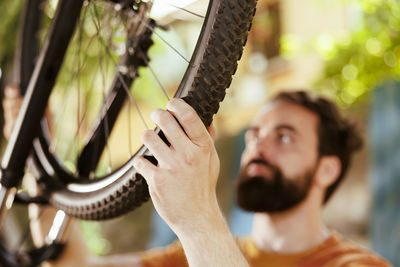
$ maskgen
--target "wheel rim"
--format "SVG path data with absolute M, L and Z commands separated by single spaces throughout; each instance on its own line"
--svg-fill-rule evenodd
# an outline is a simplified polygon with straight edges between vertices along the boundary
M 49 138 L 50 134 L 46 125 L 43 130 L 43 134 L 41 140 L 42 147 L 41 150 L 46 152 L 39 157 L 42 159 L 49 159 L 43 161 L 46 168 L 44 169 L 48 169 L 47 174 L 55 173 L 59 176 L 66 178 L 65 180 L 70 182 L 74 180 L 73 179 L 74 174 L 70 173 L 68 169 L 61 162 L 63 161 L 56 157 L 51 153 L 47 153 L 45 147 L 50 145 L 46 145 L 51 138 Z M 68 187 L 71 188 L 75 188 L 79 192 L 85 191 L 83 189 L 79 189 L 80 185 L 86 188 L 90 185 L 92 186 L 97 183 L 105 184 L 105 180 L 112 181 L 106 184 L 108 184 L 115 180 L 115 175 L 110 173 L 102 177 L 97 177 L 95 181 L 90 181 L 82 177 L 81 181 L 85 181 L 82 183 L 76 183 Z M 198 58 L 190 61 L 195 63 L 185 73 L 185 81 L 189 80 L 193 80 L 194 76 L 197 71 L 198 64 L 196 63 L 201 59 Z M 177 91 L 176 95 L 179 97 L 185 96 L 190 88 L 190 86 L 184 86 L 182 82 Z M 132 156 L 131 159 L 128 159 L 126 164 L 125 164 L 119 168 L 114 172 L 121 173 L 121 169 L 126 170 L 131 164 Z M 145 153 L 145 149 L 139 148 L 138 153 L 133 153 L 132 152 L 133 156 Z M 204 50 L 204 45 L 203 45 L 195 49 L 200 50 Z M 72 177 L 67 178 L 68 174 Z M 210 2 L 210 8 L 211 6 L 211 0 Z M 52 168 L 48 167 L 51 166 Z

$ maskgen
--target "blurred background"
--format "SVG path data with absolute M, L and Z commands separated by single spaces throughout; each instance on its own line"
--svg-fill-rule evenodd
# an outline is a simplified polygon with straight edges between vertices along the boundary
M 323 215 L 328 226 L 366 247 L 373 249 L 396 266 L 400 266 L 400 123 L 398 117 L 400 113 L 400 3 L 396 0 L 342 0 L 338 1 L 318 0 L 259 0 L 256 14 L 246 47 L 237 72 L 218 113 L 214 119 L 217 135 L 216 144 L 222 164 L 218 190 L 221 205 L 234 233 L 238 235 L 248 235 L 251 228 L 251 215 L 239 210 L 233 202 L 232 184 L 236 176 L 241 151 L 243 147 L 243 131 L 261 105 L 265 103 L 270 95 L 282 90 L 305 89 L 314 90 L 336 101 L 346 115 L 357 123 L 363 134 L 366 146 L 355 157 L 348 175 L 333 198 L 327 205 Z M 81 222 L 90 248 L 97 254 L 107 254 L 131 251 L 167 245 L 176 238 L 155 212 L 150 201 L 136 210 L 120 218 L 105 222 Z M 16 43 L 17 22 L 23 1 L 0 1 L 0 6 L 3 11 L 0 26 L 0 89 L 11 81 L 12 60 Z M 175 29 L 172 37 L 185 49 L 191 43 L 174 36 L 188 36 L 200 22 L 193 20 L 188 23 L 171 11 L 166 16 L 169 25 Z M 186 9 L 197 11 L 198 1 L 188 1 L 185 5 Z M 156 64 L 167 70 L 169 55 Z M 152 101 L 147 92 L 139 96 L 140 101 Z M 15 229 L 20 225 L 24 215 L 16 215 Z M 181 69 L 178 63 L 173 68 Z M 123 235 L 120 229 L 126 229 Z

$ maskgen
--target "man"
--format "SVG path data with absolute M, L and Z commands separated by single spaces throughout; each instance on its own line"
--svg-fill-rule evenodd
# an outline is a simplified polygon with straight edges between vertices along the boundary
M 338 111 L 331 102 L 304 92 L 286 92 L 278 95 L 259 112 L 246 134 L 246 147 L 241 159 L 241 169 L 236 188 L 238 204 L 246 210 L 255 212 L 252 238 L 241 242 L 242 250 L 251 266 L 389 266 L 386 262 L 374 255 L 341 238 L 338 234 L 330 232 L 324 225 L 321 219 L 322 208 L 344 176 L 349 164 L 352 152 L 361 147 L 361 141 L 353 126 L 339 115 Z M 180 228 L 182 224 L 195 222 L 199 216 L 204 216 L 199 207 L 205 206 L 193 196 L 197 187 L 210 188 L 214 193 L 214 187 L 206 183 L 198 186 L 199 181 L 204 182 L 204 177 L 210 177 L 205 180 L 214 184 L 215 168 L 211 146 L 199 125 L 187 126 L 186 121 L 194 121 L 194 118 L 180 118 L 184 113 L 179 113 L 176 107 L 182 103 L 172 103 L 168 109 L 182 124 L 189 138 L 179 131 L 179 126 L 169 126 L 173 119 L 169 117 L 168 112 L 158 111 L 152 116 L 154 120 L 163 130 L 171 142 L 176 141 L 177 145 L 169 150 L 154 134 L 146 133 L 143 141 L 156 156 L 160 163 L 157 168 L 142 160 L 136 163 L 136 167 L 146 177 L 157 209 L 160 214 L 177 234 L 187 255 L 195 249 L 185 244 L 185 239 L 191 232 L 180 234 Z M 203 172 L 195 176 L 193 183 L 184 184 L 182 192 L 190 192 L 189 196 L 178 198 L 178 203 L 169 202 L 168 196 L 176 194 L 173 187 L 193 176 L 185 175 L 185 171 L 179 172 L 184 166 L 175 167 L 173 161 L 184 162 L 188 155 L 190 160 L 186 162 Z M 158 266 L 181 266 L 174 259 L 179 252 L 178 246 L 174 252 L 162 253 L 142 257 L 145 266 L 157 266 L 150 263 L 158 262 Z M 194 157 L 191 150 L 184 152 L 187 147 L 194 144 L 201 147 L 210 154 L 202 160 Z M 211 216 L 206 219 L 212 224 L 217 224 L 218 218 Z M 179 214 L 169 210 L 173 207 L 178 207 Z M 193 232 L 199 231 L 196 225 L 189 229 Z M 207 228 L 203 235 L 207 235 L 213 229 Z M 209 163 L 201 166 L 207 159 L 211 159 Z M 206 192 L 202 192 L 197 196 L 205 196 Z M 190 219 L 178 217 L 188 215 Z M 215 199 L 213 195 L 205 199 Z M 201 243 L 196 248 L 201 251 Z M 210 238 L 211 247 L 214 238 Z M 191 212 L 190 207 L 197 210 Z M 180 155 L 177 151 L 183 151 Z M 184 144 L 191 141 L 189 145 Z
M 361 146 L 361 141 L 353 126 L 340 116 L 335 106 L 327 100 L 301 91 L 280 93 L 261 109 L 246 134 L 246 147 L 242 157 L 240 174 L 236 185 L 237 201 L 242 208 L 255 213 L 252 237 L 236 242 L 230 233 L 217 203 L 215 190 L 219 169 L 219 161 L 211 137 L 192 108 L 177 98 L 168 103 L 167 110 L 156 110 L 151 116 L 153 120 L 163 131 L 171 144 L 169 148 L 153 131 L 146 131 L 142 137 L 143 142 L 159 161 L 156 167 L 143 158 L 138 158 L 134 164 L 137 169 L 147 180 L 155 209 L 177 235 L 180 241 L 163 250 L 128 255 L 99 258 L 89 257 L 84 249 L 70 251 L 80 246 L 79 236 L 72 237 L 65 252 L 56 265 L 65 266 L 77 263 L 90 266 L 132 266 L 133 262 L 141 266 L 188 266 L 252 266 L 390 266 L 386 261 L 346 240 L 326 228 L 321 219 L 322 208 L 344 176 L 349 164 L 352 153 Z M 183 128 L 176 122 L 175 117 Z

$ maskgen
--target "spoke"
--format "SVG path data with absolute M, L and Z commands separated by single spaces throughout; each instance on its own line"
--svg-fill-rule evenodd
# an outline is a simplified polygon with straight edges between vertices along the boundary
M 135 108 L 137 110 L 138 114 L 140 117 L 142 121 L 145 126 L 146 130 L 149 130 L 149 128 L 147 124 L 144 119 L 144 117 L 138 106 L 136 101 L 133 98 L 124 80 L 123 79 L 122 75 L 121 75 L 118 70 L 118 77 L 120 81 L 121 82 L 130 102 Z
M 80 120 L 81 98 L 80 96 L 81 94 L 80 79 L 77 79 L 77 118 L 76 122 L 77 124 L 77 128 L 76 135 L 79 136 L 80 128 Z M 76 51 L 78 59 L 78 71 L 76 72 L 80 73 L 81 69 L 81 65 L 80 50 L 82 43 L 82 28 L 79 29 L 78 42 L 77 51 Z M 76 158 L 80 157 L 79 156 L 79 138 L 74 139 L 76 140 L 75 146 L 76 148 Z M 79 26 L 82 27 L 83 23 Z
M 87 62 L 87 58 L 89 57 L 88 53 L 85 53 L 83 59 L 81 59 L 79 54 L 79 50 L 82 50 L 82 42 L 80 41 L 78 50 L 77 57 L 75 57 L 75 62 L 79 60 L 78 70 L 74 72 L 71 78 L 71 82 L 77 80 L 78 80 L 78 87 L 79 85 L 79 78 L 80 70 L 86 66 Z M 84 109 L 82 115 L 80 111 L 78 113 L 77 125 L 77 130 L 74 135 L 73 140 L 79 140 L 79 133 L 86 118 L 88 112 L 88 108 Z M 64 159 L 71 160 L 71 154 L 73 154 L 75 149 L 76 155 L 75 159 L 79 159 L 79 145 L 77 146 L 70 146 L 64 155 Z M 87 6 L 84 10 L 83 18 L 80 22 L 79 29 L 79 40 L 83 40 L 82 39 L 83 28 L 85 21 L 87 12 L 89 8 L 94 6 Z M 84 51 L 87 51 L 91 46 L 97 35 L 93 35 L 88 39 L 87 44 Z M 84 105 L 86 108 L 89 104 L 89 99 L 91 98 L 86 95 L 85 100 L 86 100 Z M 102 62 L 103 57 L 99 57 L 99 65 L 102 71 L 103 61 Z M 94 88 L 95 79 L 92 79 L 89 88 Z M 66 105 L 63 105 L 63 113 L 65 113 Z M 66 95 L 67 90 L 65 90 L 63 95 Z M 104 85 L 104 79 L 105 75 L 102 75 Z M 80 93 L 78 93 L 78 99 L 80 99 Z M 77 110 L 80 110 L 80 102 Z M 61 117 L 61 115 L 58 116 Z
M 131 132 L 131 105 L 127 105 L 128 113 L 128 137 L 129 153 L 129 158 L 131 158 L 133 154 L 132 149 L 132 139 L 131 137 L 133 136 Z
M 106 150 L 108 155 L 109 163 L 110 168 L 112 169 L 111 151 L 109 145 L 108 146 L 109 130 L 107 114 L 107 112 L 104 108 L 105 115 L 104 113 L 105 118 L 104 123 L 104 127 L 105 137 L 107 141 L 105 145 L 106 145 Z M 104 91 L 103 90 L 103 98 L 104 100 L 106 95 Z
M 117 113 L 120 112 L 124 101 L 128 98 L 131 104 L 136 107 L 136 109 L 147 129 L 149 128 L 146 123 L 137 104 L 129 91 L 130 83 L 137 75 L 134 69 L 130 71 L 129 75 L 125 75 L 126 66 L 131 67 L 127 65 L 131 56 L 126 54 L 120 58 L 118 65 L 114 58 L 113 53 L 105 40 L 106 38 L 100 31 L 99 15 L 97 9 L 91 9 L 93 24 L 98 41 L 103 50 L 106 55 L 105 57 L 110 64 L 114 66 L 117 72 L 114 76 L 113 84 L 106 98 L 106 102 L 103 101 L 102 107 L 99 113 L 99 117 L 91 131 L 90 135 L 78 159 L 78 172 L 84 176 L 90 175 L 95 168 L 105 147 L 107 141 L 104 135 L 104 127 L 108 128 L 107 132 L 110 132 L 113 127 L 116 120 Z M 110 121 L 107 121 L 108 127 L 105 125 L 106 121 L 105 115 L 112 117 Z M 92 156 L 95 151 L 95 157 Z
M 62 99 L 66 99 L 67 94 L 68 90 L 66 88 L 72 87 L 72 83 L 77 80 L 78 84 L 78 92 L 79 88 L 78 76 L 86 61 L 87 55 L 86 53 L 82 64 L 80 59 L 79 50 L 81 49 L 82 39 L 83 26 L 86 16 L 87 10 L 85 7 L 84 12 L 79 21 L 78 29 L 79 33 L 78 38 L 78 43 L 79 41 L 78 47 L 76 50 L 76 54 L 74 58 L 74 66 L 78 65 L 77 71 L 74 71 L 68 83 L 64 89 Z M 58 139 L 56 134 L 60 132 L 61 123 L 57 123 L 56 129 L 54 129 L 54 141 L 51 145 L 52 149 L 55 151 L 58 144 Z M 58 122 L 63 121 L 60 117 L 62 118 L 63 114 L 65 114 L 66 109 L 67 105 L 62 105 L 62 111 L 56 113 L 58 117 L 53 119 Z M 64 158 L 68 158 L 71 152 L 72 146 L 71 146 L 70 150 L 63 154 Z M 92 42 L 93 38 L 91 38 L 88 43 L 88 48 Z M 78 107 L 78 114 L 80 112 Z M 78 126 L 78 132 L 79 130 L 79 124 Z M 78 101 L 79 103 L 79 98 Z
M 103 108 L 104 114 L 104 119 L 105 117 L 104 124 L 104 131 L 105 139 L 108 140 L 109 136 L 109 132 L 108 120 L 107 111 L 104 109 Z M 109 164 L 109 165 L 112 169 L 111 151 L 107 141 L 106 143 L 105 141 L 105 148 L 107 152 Z M 106 92 L 104 91 L 105 87 L 103 87 L 103 93 L 102 91 L 103 97 L 103 103 L 105 103 Z
M 78 79 L 79 72 L 77 71 L 75 71 L 71 77 L 71 78 L 67 86 L 65 87 L 67 88 L 71 87 L 70 85 L 77 79 Z M 62 121 L 60 119 L 65 112 L 67 108 L 67 105 L 63 105 L 62 107 L 62 111 L 57 113 L 57 118 L 55 118 L 55 121 Z M 86 52 L 82 61 L 83 62 L 80 68 L 81 69 L 83 69 L 85 66 L 87 62 L 88 55 Z M 91 37 L 89 40 L 86 50 L 90 47 L 94 39 L 94 37 Z M 66 99 L 68 90 L 64 90 L 62 99 Z M 59 132 L 59 130 L 61 123 L 57 123 L 58 126 L 55 132 Z M 91 87 L 93 87 L 94 81 L 95 80 L 92 80 Z M 81 123 L 83 122 L 81 118 Z
M 106 110 L 104 108 L 104 119 L 105 117 L 104 124 L 104 130 L 105 140 L 107 140 L 105 143 L 105 148 L 107 152 L 110 169 L 112 169 L 111 151 L 109 145 L 108 146 L 108 141 L 110 130 L 109 132 L 108 118 L 108 114 Z M 106 94 L 105 90 L 106 86 L 105 76 L 107 75 L 104 70 L 103 65 L 103 57 L 101 57 L 100 60 L 101 61 L 100 66 L 100 70 L 102 74 L 102 84 L 103 86 L 102 90 L 103 98 L 103 103 L 105 103 Z M 98 21 L 99 25 L 102 22 Z
M 150 65 L 147 59 L 147 57 L 145 60 L 148 68 L 157 82 L 164 94 L 168 100 L 169 102 L 170 98 L 166 90 L 162 84 L 160 80 L 153 69 Z
M 181 53 L 173 46 L 166 40 L 157 32 L 156 32 L 154 28 L 152 27 L 138 15 L 135 12 L 135 14 L 143 25 L 151 31 L 156 35 L 168 46 L 174 51 L 184 60 L 189 64 L 191 62 Z
M 136 102 L 133 98 L 126 83 L 123 78 L 123 77 L 120 72 L 119 67 L 117 63 L 113 58 L 109 49 L 104 43 L 104 41 L 99 32 L 100 31 L 99 26 L 95 23 L 97 33 L 101 44 L 103 45 L 107 53 L 106 53 L 116 68 L 118 77 L 126 93 L 131 104 L 134 106 L 138 113 L 141 119 L 143 124 L 144 124 L 146 129 L 148 130 L 149 128 L 147 124 L 144 119 L 144 117 L 141 111 Z M 95 15 L 98 19 L 98 14 L 95 10 Z
M 69 150 L 67 151 L 66 156 L 65 158 L 69 160 L 70 158 L 71 153 L 73 153 L 73 146 L 70 146 Z M 80 122 L 77 124 L 82 125 L 87 112 L 87 110 L 85 110 L 83 115 L 81 119 L 80 117 Z M 77 139 L 78 139 L 78 135 L 79 131 L 77 131 L 74 136 L 74 140 Z M 79 153 L 79 148 L 77 148 L 78 152 Z M 76 156 L 78 156 L 77 159 L 79 156 L 79 154 Z M 92 84 L 93 86 L 93 83 Z
M 204 16 L 196 13 L 185 8 L 176 6 L 176 5 L 169 3 L 168 3 L 169 5 L 178 9 L 186 12 L 193 15 L 203 19 L 205 18 Z
M 85 108 L 83 115 L 80 119 L 80 120 L 78 124 L 79 126 L 78 130 L 83 124 L 83 122 L 86 116 L 88 110 L 86 109 Z M 64 158 L 70 159 L 71 152 L 72 154 L 73 152 L 73 146 L 70 146 L 67 152 L 66 151 L 66 156 Z M 79 130 L 75 133 L 74 138 L 75 139 L 79 138 L 78 137 L 78 134 Z M 94 84 L 94 80 L 93 78 L 91 84 L 89 88 L 93 88 Z M 89 98 L 86 97 L 87 100 L 85 106 L 87 106 Z M 79 155 L 78 156 L 79 158 Z

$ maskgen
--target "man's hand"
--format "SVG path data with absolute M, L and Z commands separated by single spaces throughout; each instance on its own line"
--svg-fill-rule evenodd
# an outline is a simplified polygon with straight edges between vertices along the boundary
M 167 111 L 161 110 L 154 111 L 151 116 L 152 120 L 160 127 L 171 146 L 167 146 L 154 131 L 146 131 L 142 136 L 142 141 L 158 161 L 158 166 L 154 165 L 142 157 L 136 158 L 134 165 L 138 172 L 144 176 L 149 186 L 149 191 L 157 211 L 177 235 L 181 242 L 190 266 L 249 266 L 233 238 L 218 206 L 215 189 L 219 172 L 219 161 L 212 138 L 193 108 L 180 99 L 172 99 L 167 106 Z M 212 128 L 208 129 L 213 133 Z
M 156 110 L 151 115 L 152 120 L 160 127 L 171 145 L 169 148 L 153 130 L 146 131 L 142 136 L 142 141 L 158 161 L 158 167 L 143 158 L 139 158 L 134 162 L 135 167 L 145 178 L 149 186 L 149 190 L 155 207 L 160 215 L 177 234 L 181 231 L 191 231 L 190 227 L 196 227 L 192 222 L 203 223 L 211 215 L 219 211 L 215 191 L 219 170 L 219 161 L 212 138 L 193 108 L 180 99 L 172 99 L 167 106 L 167 110 Z M 181 125 L 178 124 L 177 119 Z

